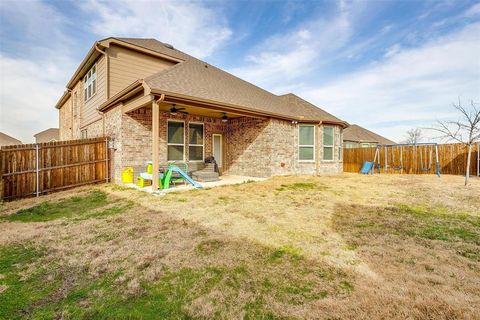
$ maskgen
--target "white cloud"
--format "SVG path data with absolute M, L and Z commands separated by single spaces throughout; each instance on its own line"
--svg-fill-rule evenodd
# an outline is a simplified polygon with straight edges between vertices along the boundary
M 317 105 L 326 106 L 329 111 L 350 122 L 364 125 L 394 139 L 401 140 L 407 127 L 422 126 L 430 126 L 436 119 L 453 117 L 451 103 L 457 101 L 459 96 L 467 101 L 471 99 L 478 100 L 480 95 L 480 60 L 477 55 L 480 50 L 480 23 L 467 25 L 460 31 L 431 41 L 418 48 L 396 50 L 383 60 L 358 71 L 343 76 L 339 79 L 319 88 L 304 88 L 301 94 Z
M 51 127 L 58 127 L 58 112 L 54 107 L 56 101 L 63 92 L 65 84 L 65 72 L 59 59 L 41 62 L 12 58 L 0 55 L 0 68 L 1 72 L 0 81 L 0 111 L 1 115 L 0 130 L 19 139 L 25 143 L 33 142 L 33 134 Z
M 33 134 L 50 127 L 58 127 L 58 111 L 53 107 L 65 89 L 65 84 L 79 63 L 77 37 L 69 34 L 66 29 L 73 23 L 53 6 L 43 1 L 28 1 L 28 10 L 25 10 L 25 1 L 0 1 L 0 13 L 2 21 L 8 25 L 9 30 L 0 30 L 2 36 L 15 51 L 7 53 L 4 46 L 0 55 L 0 130 L 25 142 L 33 142 Z M 104 37 L 115 35 L 126 36 L 153 37 L 173 44 L 177 47 L 200 57 L 209 55 L 229 38 L 231 33 L 218 10 L 208 8 L 196 3 L 184 2 L 177 3 L 152 1 L 132 2 L 122 0 L 114 2 L 99 2 L 91 1 L 81 6 L 90 14 L 89 18 L 91 30 L 85 30 Z M 15 31 L 15 36 L 5 33 Z
M 71 55 L 71 42 L 64 32 L 64 27 L 68 22 L 55 8 L 40 1 L 29 1 L 27 11 L 24 2 L 7 1 L 2 3 L 0 8 L 3 21 L 8 23 L 10 33 L 14 31 L 15 36 L 9 35 L 9 46 L 14 49 L 12 54 L 8 55 L 4 52 L 0 53 L 0 130 L 26 143 L 33 142 L 33 134 L 50 127 L 58 127 L 58 112 L 54 107 L 56 101 L 62 94 L 69 76 L 68 71 L 73 70 L 76 62 Z
M 343 2 L 339 2 L 337 10 L 331 17 L 325 17 L 323 12 L 313 19 L 301 24 L 295 29 L 286 33 L 280 32 L 264 41 L 253 49 L 251 54 L 247 56 L 245 65 L 231 70 L 233 74 L 252 82 L 268 88 L 284 87 L 286 82 L 297 79 L 323 64 L 327 64 L 329 60 L 333 59 L 334 53 L 348 44 L 348 40 L 352 34 L 352 22 L 363 9 L 363 5 L 353 3 L 347 6 Z
M 197 2 L 181 1 L 131 1 L 127 0 L 111 1 L 90 1 L 80 4 L 82 8 L 92 16 L 90 25 L 92 32 L 102 37 L 116 36 L 131 37 L 152 37 L 171 44 L 181 50 L 200 58 L 208 56 L 227 41 L 232 34 L 219 8 L 210 8 Z

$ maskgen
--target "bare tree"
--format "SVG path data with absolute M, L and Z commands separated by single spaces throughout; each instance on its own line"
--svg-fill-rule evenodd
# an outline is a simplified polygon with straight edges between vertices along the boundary
M 471 153 L 474 143 L 480 140 L 480 108 L 478 108 L 478 104 L 472 100 L 469 107 L 464 107 L 459 99 L 458 104 L 453 104 L 453 107 L 461 114 L 457 121 L 438 121 L 431 129 L 440 133 L 439 139 L 443 139 L 449 141 L 453 141 L 464 144 L 468 147 L 468 152 L 465 179 L 465 185 L 468 185 L 468 182 L 470 174 Z
M 422 130 L 419 128 L 412 128 L 406 132 L 404 143 L 411 144 L 416 144 L 420 142 L 423 138 Z

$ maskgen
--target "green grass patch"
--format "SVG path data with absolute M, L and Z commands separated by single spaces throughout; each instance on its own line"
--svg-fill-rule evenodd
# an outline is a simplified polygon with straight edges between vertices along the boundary
M 270 255 L 269 257 L 269 261 L 274 262 L 279 260 L 285 257 L 295 260 L 299 260 L 303 259 L 303 257 L 301 253 L 301 250 L 292 246 L 288 245 L 278 248 L 273 250 Z
M 457 253 L 470 259 L 477 261 L 480 257 L 476 252 L 480 250 L 480 217 L 464 213 L 455 213 L 444 207 L 437 207 L 411 206 L 403 204 L 393 207 L 379 207 L 375 208 L 352 205 L 348 207 L 340 206 L 335 215 L 333 222 L 336 229 L 350 236 L 349 244 L 362 245 L 369 245 L 369 238 L 380 236 L 413 237 L 444 242 L 447 247 L 456 249 Z
M 64 218 L 74 218 L 78 219 L 99 218 L 121 213 L 125 211 L 133 206 L 133 201 L 127 201 L 121 200 L 114 206 L 102 209 L 104 207 L 106 207 L 113 201 L 109 200 L 106 193 L 98 190 L 94 190 L 83 196 L 76 196 L 55 202 L 45 202 L 30 208 L 20 210 L 14 214 L 2 217 L 1 220 L 11 221 L 34 222 L 41 222 Z
M 319 188 L 319 187 L 316 183 L 302 182 L 298 182 L 300 183 L 285 184 L 281 184 L 281 186 L 275 189 L 278 191 L 293 190 L 303 190 L 301 191 L 310 190 L 314 190 Z
M 4 286 L 4 290 L 0 295 L 0 319 L 19 319 L 30 313 L 34 305 L 46 297 L 56 289 L 59 285 L 58 281 L 44 278 L 47 272 L 48 266 L 43 267 L 32 271 L 27 275 L 24 274 L 30 264 L 43 255 L 42 251 L 36 250 L 27 246 L 16 245 L 12 246 L 6 246 L 0 247 L 0 273 L 2 277 L 0 280 L 0 286 Z

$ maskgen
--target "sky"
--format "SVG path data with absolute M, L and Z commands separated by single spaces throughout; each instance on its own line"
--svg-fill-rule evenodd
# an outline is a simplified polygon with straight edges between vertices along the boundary
M 430 127 L 436 120 L 457 120 L 452 104 L 460 100 L 465 104 L 480 100 L 480 2 L 476 1 L 276 1 L 152 1 L 142 0 L 94 1 L 0 0 L 0 131 L 28 143 L 33 141 L 33 133 L 52 127 L 58 127 L 58 112 L 54 107 L 72 74 L 95 41 L 111 36 L 155 38 L 214 65 L 276 94 L 294 93 L 348 122 L 358 124 L 398 142 L 404 139 L 406 130 L 417 127 Z M 433 137 L 434 133 L 424 130 L 425 137 Z

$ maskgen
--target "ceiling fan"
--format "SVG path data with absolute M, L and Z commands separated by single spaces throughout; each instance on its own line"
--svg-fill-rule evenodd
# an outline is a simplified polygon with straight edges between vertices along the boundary
M 185 111 L 181 111 L 186 109 L 184 108 L 178 108 L 177 109 L 176 104 L 172 104 L 172 108 L 170 108 L 170 114 L 172 115 L 176 115 L 178 113 L 188 114 L 189 113 Z

